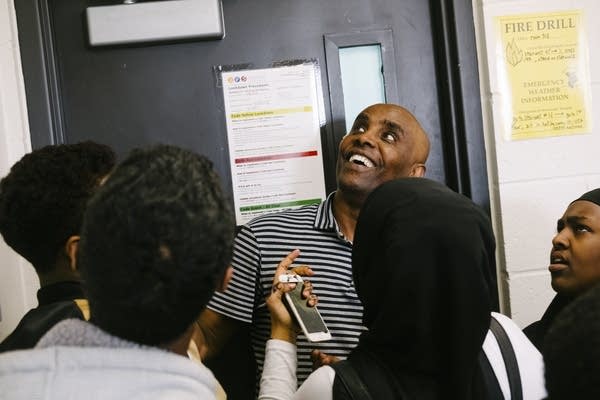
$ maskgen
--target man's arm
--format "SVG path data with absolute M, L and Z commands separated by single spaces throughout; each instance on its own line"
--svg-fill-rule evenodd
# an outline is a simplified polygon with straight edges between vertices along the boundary
M 201 360 L 207 360 L 217 355 L 228 341 L 242 326 L 244 322 L 234 319 L 218 313 L 210 309 L 206 308 L 200 315 L 196 323 L 192 339 L 195 343 L 198 349 Z
M 251 230 L 247 227 L 243 226 L 235 239 L 232 260 L 233 274 L 225 292 L 216 291 L 208 305 L 202 312 L 196 322 L 192 340 L 196 345 L 199 354 L 202 360 L 209 360 L 219 353 L 233 335 L 240 331 L 242 327 L 249 325 L 253 320 L 254 296 L 257 289 L 254 285 L 260 264 L 260 256 L 257 242 Z M 231 314 L 236 314 L 236 318 L 230 317 Z

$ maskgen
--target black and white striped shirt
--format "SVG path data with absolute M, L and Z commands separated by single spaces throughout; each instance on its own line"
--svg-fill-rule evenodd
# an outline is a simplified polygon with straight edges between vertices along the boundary
M 318 308 L 332 335 L 332 340 L 312 344 L 301 334 L 297 338 L 298 366 L 297 373 L 299 384 L 311 373 L 310 351 L 316 347 L 327 354 L 345 358 L 351 349 L 355 347 L 362 330 L 362 308 L 353 284 L 351 266 L 352 245 L 340 233 L 332 211 L 333 192 L 323 203 L 306 206 L 293 210 L 264 215 L 256 218 L 242 228 L 235 240 L 233 260 L 234 275 L 226 291 L 214 295 L 208 307 L 217 312 L 235 319 L 252 324 L 252 342 L 257 363 L 259 378 L 262 371 L 266 341 L 270 335 L 270 320 L 265 298 L 270 294 L 274 273 L 278 263 L 294 249 L 300 249 L 300 254 L 294 265 L 309 265 L 315 273 L 310 279 L 319 298 Z

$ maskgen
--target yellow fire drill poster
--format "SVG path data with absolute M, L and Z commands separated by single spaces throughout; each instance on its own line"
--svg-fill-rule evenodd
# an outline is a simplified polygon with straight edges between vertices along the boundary
M 498 69 L 499 87 L 502 99 L 504 133 L 509 140 L 524 139 L 590 132 L 591 90 L 589 76 L 588 50 L 583 23 L 583 14 L 581 10 L 560 12 L 537 14 L 529 14 L 495 17 L 500 40 L 497 55 L 501 58 Z

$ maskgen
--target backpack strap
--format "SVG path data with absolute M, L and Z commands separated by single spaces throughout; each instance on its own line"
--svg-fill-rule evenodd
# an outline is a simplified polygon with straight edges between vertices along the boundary
M 510 388 L 511 400 L 523 400 L 522 386 L 521 381 L 518 364 L 514 350 L 509 338 L 505 330 L 492 314 L 490 325 L 490 328 L 498 343 L 506 369 Z
M 356 371 L 348 361 L 341 361 L 330 365 L 336 371 L 335 379 L 342 383 L 343 387 L 352 400 L 373 400 L 362 380 Z M 335 392 L 334 397 L 335 399 Z

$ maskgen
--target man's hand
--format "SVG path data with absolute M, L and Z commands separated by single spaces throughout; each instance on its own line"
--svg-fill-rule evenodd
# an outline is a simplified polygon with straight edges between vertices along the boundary
M 266 303 L 271 315 L 271 338 L 283 340 L 292 343 L 296 343 L 296 336 L 299 329 L 292 317 L 289 313 L 282 300 L 283 294 L 292 290 L 296 287 L 296 283 L 281 282 L 279 276 L 286 274 L 295 274 L 303 276 L 311 276 L 315 273 L 306 265 L 299 266 L 289 269 L 292 265 L 294 261 L 300 254 L 300 250 L 294 250 L 287 255 L 278 265 L 274 275 L 271 293 L 266 299 Z M 305 281 L 302 294 L 307 300 L 307 304 L 311 306 L 315 306 L 318 300 L 312 293 L 312 285 L 309 281 Z
M 331 356 L 324 353 L 317 349 L 313 349 L 311 353 L 311 358 L 313 365 L 313 371 L 320 367 L 326 365 L 333 364 L 341 360 L 335 356 Z

